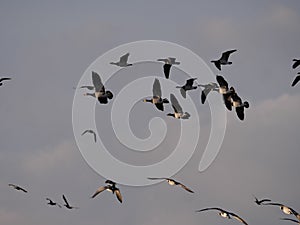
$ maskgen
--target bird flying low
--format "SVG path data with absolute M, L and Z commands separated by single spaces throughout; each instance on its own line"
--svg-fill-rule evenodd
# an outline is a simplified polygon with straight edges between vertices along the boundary
M 120 191 L 119 188 L 116 187 L 116 183 L 110 180 L 106 180 L 105 183 L 109 184 L 104 186 L 99 187 L 96 191 L 91 197 L 91 198 L 95 198 L 97 195 L 106 190 L 107 191 L 111 192 L 113 195 L 114 193 L 121 204 L 123 200 L 122 201 L 122 196 Z
M 180 88 L 181 96 L 182 94 L 183 98 L 186 98 L 186 91 L 191 90 L 197 89 L 197 86 L 193 86 L 194 81 L 198 78 L 193 78 L 186 80 L 186 81 L 185 85 L 181 86 L 176 86 L 176 88 Z
M 169 80 L 170 72 L 172 65 L 179 65 L 180 63 L 181 62 L 176 62 L 176 58 L 172 57 L 170 57 L 166 58 L 159 59 L 156 61 L 161 61 L 165 63 L 163 67 L 164 71 L 164 74 L 167 80 L 168 78 Z
M 233 63 L 229 61 L 228 61 L 230 54 L 231 54 L 237 51 L 235 48 L 234 50 L 230 50 L 222 53 L 222 55 L 220 59 L 216 60 L 212 60 L 211 62 L 215 64 L 215 65 L 218 69 L 219 70 L 221 71 L 221 66 L 224 65 L 230 65 Z
M 102 104 L 106 104 L 108 103 L 108 99 L 112 99 L 113 97 L 113 95 L 111 91 L 106 91 L 104 86 L 99 75 L 99 74 L 95 73 L 97 72 L 92 71 L 92 79 L 95 91 L 94 93 L 86 93 L 83 95 L 88 96 L 92 96 L 96 98 L 97 98 L 101 105 Z
M 167 98 L 162 99 L 162 94 L 161 87 L 160 83 L 158 79 L 155 79 L 153 85 L 153 90 L 152 88 L 153 96 L 151 99 L 146 99 L 142 100 L 145 102 L 149 102 L 155 105 L 159 110 L 164 111 L 164 106 L 162 105 L 169 102 Z
M 27 193 L 29 192 L 25 189 L 17 185 L 13 184 L 9 184 L 7 185 L 13 188 L 18 191 L 21 191 L 25 193 Z
M 182 108 L 179 103 L 175 96 L 172 94 L 170 94 L 170 98 L 171 102 L 174 112 L 175 113 L 168 113 L 167 116 L 171 116 L 178 119 L 189 119 L 190 115 L 188 112 L 183 112 Z
M 128 61 L 129 53 L 126 54 L 120 57 L 119 61 L 117 62 L 112 62 L 109 64 L 115 65 L 121 67 L 126 67 L 131 66 L 134 64 L 130 64 L 126 61 Z
M 147 179 L 152 180 L 163 180 L 167 181 L 168 184 L 172 186 L 179 186 L 185 190 L 191 193 L 194 193 L 194 191 L 193 191 L 183 184 L 173 179 L 169 178 L 150 178 L 150 177 Z
M 220 211 L 219 214 L 220 216 L 224 218 L 231 219 L 233 218 L 237 220 L 246 225 L 247 225 L 246 221 L 240 217 L 236 214 L 231 212 L 229 212 L 223 209 L 215 207 L 211 207 L 213 208 L 206 208 L 199 210 L 195 211 L 197 212 L 201 212 L 211 210 L 216 210 Z

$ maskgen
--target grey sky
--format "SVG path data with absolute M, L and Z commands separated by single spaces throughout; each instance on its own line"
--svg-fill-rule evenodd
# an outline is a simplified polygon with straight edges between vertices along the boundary
M 299 69 L 291 70 L 292 58 L 300 58 L 300 47 L 299 43 L 300 1 L 279 1 L 275 0 L 253 1 L 230 0 L 226 1 L 96 1 L 0 1 L 0 76 L 11 76 L 13 80 L 0 87 L 0 224 L 10 225 L 55 224 L 65 225 L 96 224 L 148 225 L 169 224 L 234 224 L 239 222 L 223 220 L 212 212 L 196 214 L 195 209 L 213 206 L 223 207 L 238 214 L 250 224 L 283 224 L 288 222 L 278 220 L 284 216 L 276 207 L 258 207 L 253 203 L 252 194 L 282 202 L 300 211 L 299 186 L 299 137 L 300 85 L 291 89 L 291 83 Z M 88 198 L 105 180 L 89 167 L 82 157 L 75 143 L 72 127 L 72 104 L 75 86 L 88 66 L 98 57 L 107 51 L 121 44 L 144 39 L 154 39 L 174 42 L 190 49 L 201 57 L 210 67 L 214 73 L 219 73 L 209 61 L 218 58 L 222 51 L 235 48 L 239 50 L 232 55 L 233 66 L 225 67 L 222 73 L 237 90 L 240 96 L 250 102 L 245 121 L 241 123 L 234 113 L 229 113 L 226 134 L 220 153 L 211 166 L 203 173 L 198 173 L 198 165 L 208 138 L 210 126 L 209 107 L 197 103 L 201 125 L 201 135 L 197 149 L 191 160 L 175 177 L 197 192 L 192 195 L 178 188 L 173 188 L 164 183 L 146 187 L 134 187 L 120 186 L 124 199 L 120 205 L 110 193 L 103 193 L 93 200 Z M 149 163 L 167 156 L 173 144 L 167 142 L 179 136 L 174 130 L 179 124 L 145 103 L 138 103 L 132 112 L 139 126 L 132 123 L 132 129 L 142 138 L 150 134 L 145 128 L 152 117 L 161 116 L 170 128 L 166 141 L 154 152 L 144 158 L 142 152 L 134 156 L 134 152 L 128 151 L 113 138 L 106 143 L 120 159 Z M 69 211 L 57 208 L 49 208 L 46 204 L 45 197 L 61 202 L 61 194 L 66 195 L 71 204 L 81 207 L 76 211 Z M 15 192 L 8 187 L 7 183 L 15 183 L 29 189 L 28 195 Z M 110 82 L 112 88 L 118 89 L 123 78 L 118 84 L 117 77 Z M 199 90 L 191 93 L 192 99 L 198 99 L 200 94 Z M 107 126 L 105 119 L 97 118 L 97 127 L 103 122 Z M 97 113 L 110 108 L 97 106 Z M 175 80 L 180 84 L 184 80 Z M 129 77 L 134 79 L 138 74 Z

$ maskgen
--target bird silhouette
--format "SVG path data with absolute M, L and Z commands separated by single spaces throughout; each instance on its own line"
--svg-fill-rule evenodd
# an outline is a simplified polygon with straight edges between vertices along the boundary
M 172 94 L 170 94 L 170 99 L 174 113 L 168 113 L 167 116 L 171 116 L 178 119 L 189 119 L 190 115 L 188 112 L 183 112 L 182 108 L 179 103 L 175 96 Z
M 172 186 L 179 186 L 186 190 L 187 191 L 191 193 L 194 193 L 194 191 L 193 191 L 183 184 L 173 179 L 169 178 L 150 178 L 150 177 L 147 179 L 154 180 L 163 180 L 167 181 L 168 184 Z
M 96 134 L 93 130 L 86 130 L 80 135 L 82 136 L 86 134 L 87 133 L 93 134 L 94 139 L 95 143 L 97 141 Z
M 163 68 L 164 70 L 164 74 L 167 80 L 168 78 L 169 80 L 170 72 L 172 65 L 179 65 L 180 63 L 181 62 L 176 62 L 176 58 L 172 57 L 168 57 L 168 58 L 159 59 L 156 61 L 160 61 L 164 62 Z
M 126 54 L 120 57 L 119 61 L 117 62 L 112 62 L 109 64 L 115 65 L 121 67 L 125 67 L 132 66 L 132 64 L 128 64 L 127 60 L 128 62 L 129 53 Z
M 62 197 L 65 203 L 64 206 L 68 209 L 79 209 L 79 207 L 71 206 L 68 202 L 65 196 L 66 195 L 62 195 Z
M 105 183 L 109 184 L 108 185 L 102 186 L 99 187 L 96 191 L 91 197 L 91 198 L 95 198 L 97 195 L 106 190 L 107 191 L 111 192 L 113 195 L 114 193 L 121 204 L 123 200 L 122 201 L 122 196 L 120 191 L 119 188 L 116 187 L 116 183 L 110 180 L 106 180 Z
M 18 191 L 21 191 L 25 193 L 27 193 L 29 192 L 25 189 L 17 185 L 13 184 L 8 184 L 8 185 Z
M 221 71 L 221 65 L 230 65 L 233 63 L 229 61 L 228 61 L 230 54 L 231 54 L 237 51 L 236 49 L 234 50 L 230 50 L 222 53 L 222 55 L 220 59 L 217 60 L 213 60 L 210 62 L 214 63 L 217 68 Z

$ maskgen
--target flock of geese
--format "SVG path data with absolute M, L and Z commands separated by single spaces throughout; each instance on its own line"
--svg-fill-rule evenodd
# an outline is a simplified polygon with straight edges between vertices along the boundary
M 185 100 L 186 96 L 186 92 L 197 89 L 198 87 L 202 88 L 201 97 L 202 104 L 204 104 L 208 95 L 211 91 L 215 91 L 221 94 L 226 108 L 230 111 L 234 108 L 239 119 L 244 121 L 244 108 L 249 108 L 249 104 L 247 101 L 243 101 L 238 95 L 234 87 L 229 87 L 228 83 L 222 75 L 216 75 L 216 82 L 211 82 L 207 84 L 195 84 L 197 78 L 189 78 L 184 85 L 175 87 L 180 89 L 180 93 Z M 91 96 L 97 99 L 100 104 L 106 104 L 113 99 L 113 93 L 105 88 L 98 73 L 92 71 L 92 81 L 93 85 L 86 85 L 78 87 L 80 88 L 85 88 L 94 92 L 83 94 L 86 96 Z M 294 216 L 294 218 L 281 218 L 281 220 L 289 221 L 300 224 L 300 214 L 290 207 L 280 203 L 273 202 L 269 199 L 263 199 L 259 200 L 254 195 L 255 203 L 260 206 L 277 206 L 284 214 Z M 142 101 L 154 104 L 159 111 L 164 111 L 164 105 L 169 103 L 168 99 L 163 97 L 160 83 L 158 78 L 155 78 L 152 89 L 153 94 L 152 98 L 146 98 Z M 110 180 L 106 180 L 104 185 L 99 187 L 91 197 L 93 199 L 101 193 L 105 191 L 111 192 L 121 204 L 123 200 L 120 190 L 115 182 Z M 178 119 L 189 119 L 191 115 L 183 110 L 174 94 L 170 94 L 170 100 L 174 113 L 168 113 L 167 116 L 171 116 Z M 197 213 L 208 211 L 218 211 L 221 217 L 229 219 L 234 219 L 246 225 L 248 224 L 243 218 L 234 213 L 218 207 L 210 207 L 196 210 Z M 223 66 L 233 64 L 229 60 L 230 55 L 238 50 L 233 49 L 222 53 L 221 57 L 217 60 L 213 60 L 211 61 L 220 72 Z M 163 59 L 159 59 L 156 61 L 164 62 L 163 71 L 166 79 L 169 79 L 172 65 L 178 65 L 181 63 L 175 60 L 177 58 L 170 57 Z M 160 180 L 165 181 L 172 186 L 177 186 L 192 194 L 195 192 L 183 184 L 173 179 L 164 177 L 148 177 L 149 180 Z M 129 53 L 121 56 L 119 62 L 111 62 L 110 64 L 121 67 L 133 66 L 133 63 L 128 63 Z M 70 205 L 65 195 L 61 195 L 64 203 L 63 206 L 68 209 L 79 209 L 79 207 Z M 11 188 L 24 193 L 29 193 L 26 189 L 15 184 L 8 184 Z M 46 199 L 48 206 L 56 206 L 62 209 L 62 205 L 54 201 L 47 197 Z M 97 134 L 92 130 L 84 130 L 81 135 L 92 134 L 95 143 L 97 140 Z M 294 58 L 292 68 L 294 69 L 300 65 L 300 60 Z M 291 86 L 295 86 L 300 79 L 300 75 L 298 75 L 293 82 Z M 0 78 L 0 86 L 2 86 L 4 81 L 10 80 L 11 78 L 4 77 L 6 78 Z

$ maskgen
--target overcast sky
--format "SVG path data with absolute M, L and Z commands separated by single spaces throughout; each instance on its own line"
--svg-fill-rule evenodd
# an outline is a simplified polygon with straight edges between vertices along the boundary
M 236 224 L 240 222 L 223 219 L 212 212 L 197 214 L 195 210 L 206 207 L 222 207 L 238 214 L 250 224 L 286 224 L 290 222 L 278 220 L 284 215 L 277 207 L 257 207 L 253 201 L 252 194 L 286 204 L 300 212 L 299 177 L 300 166 L 298 162 L 300 158 L 299 139 L 300 84 L 292 88 L 291 84 L 300 68 L 292 70 L 292 58 L 300 58 L 300 47 L 299 42 L 300 2 L 296 0 L 280 1 L 276 0 L 244 1 L 238 0 L 168 1 L 40 1 L 0 1 L 0 76 L 10 76 L 13 80 L 4 84 L 0 90 L 0 224 L 9 225 L 54 225 L 80 224 L 145 225 L 178 224 L 202 225 L 209 224 Z M 177 187 L 170 187 L 165 182 L 141 188 L 119 185 L 125 201 L 121 204 L 109 193 L 103 193 L 93 200 L 88 197 L 106 180 L 89 167 L 76 146 L 72 125 L 72 103 L 76 86 L 84 72 L 96 58 L 119 45 L 139 40 L 161 40 L 176 43 L 190 49 L 204 60 L 214 73 L 219 73 L 209 61 L 219 57 L 222 51 L 230 49 L 239 49 L 231 58 L 233 65 L 225 68 L 222 73 L 239 92 L 240 97 L 250 102 L 250 108 L 246 110 L 246 118 L 244 122 L 239 121 L 234 112 L 227 114 L 226 134 L 217 158 L 207 170 L 200 174 L 198 166 L 209 136 L 210 127 L 209 106 L 198 103 L 199 118 L 202 123 L 198 146 L 192 158 L 184 168 L 173 177 L 195 190 L 195 194 L 190 194 Z M 109 125 L 105 117 L 97 118 L 97 125 L 113 154 L 126 161 L 133 161 L 137 164 L 149 163 L 167 156 L 172 150 L 173 140 L 178 138 L 179 133 L 173 131 L 180 124 L 158 112 L 155 108 L 140 102 L 134 108 L 131 123 L 133 131 L 141 138 L 149 136 L 148 124 L 151 119 L 158 116 L 164 119 L 169 128 L 166 140 L 153 155 L 141 154 L 134 157 L 134 152 L 125 149 L 114 137 L 106 138 L 113 134 L 111 130 L 103 131 Z M 72 204 L 81 208 L 73 211 L 46 206 L 45 196 L 61 203 L 61 194 L 66 195 Z M 130 80 L 137 78 L 143 68 L 147 68 L 147 74 L 160 69 L 161 63 L 129 68 L 132 73 Z M 28 189 L 28 194 L 17 192 L 8 187 L 8 183 L 16 183 Z M 119 90 L 124 78 L 118 83 L 117 75 L 110 82 L 110 87 Z M 110 103 L 106 108 L 97 104 L 97 116 L 111 108 Z M 199 99 L 200 91 L 196 90 L 191 95 L 193 99 Z M 130 72 L 118 75 L 130 76 Z

